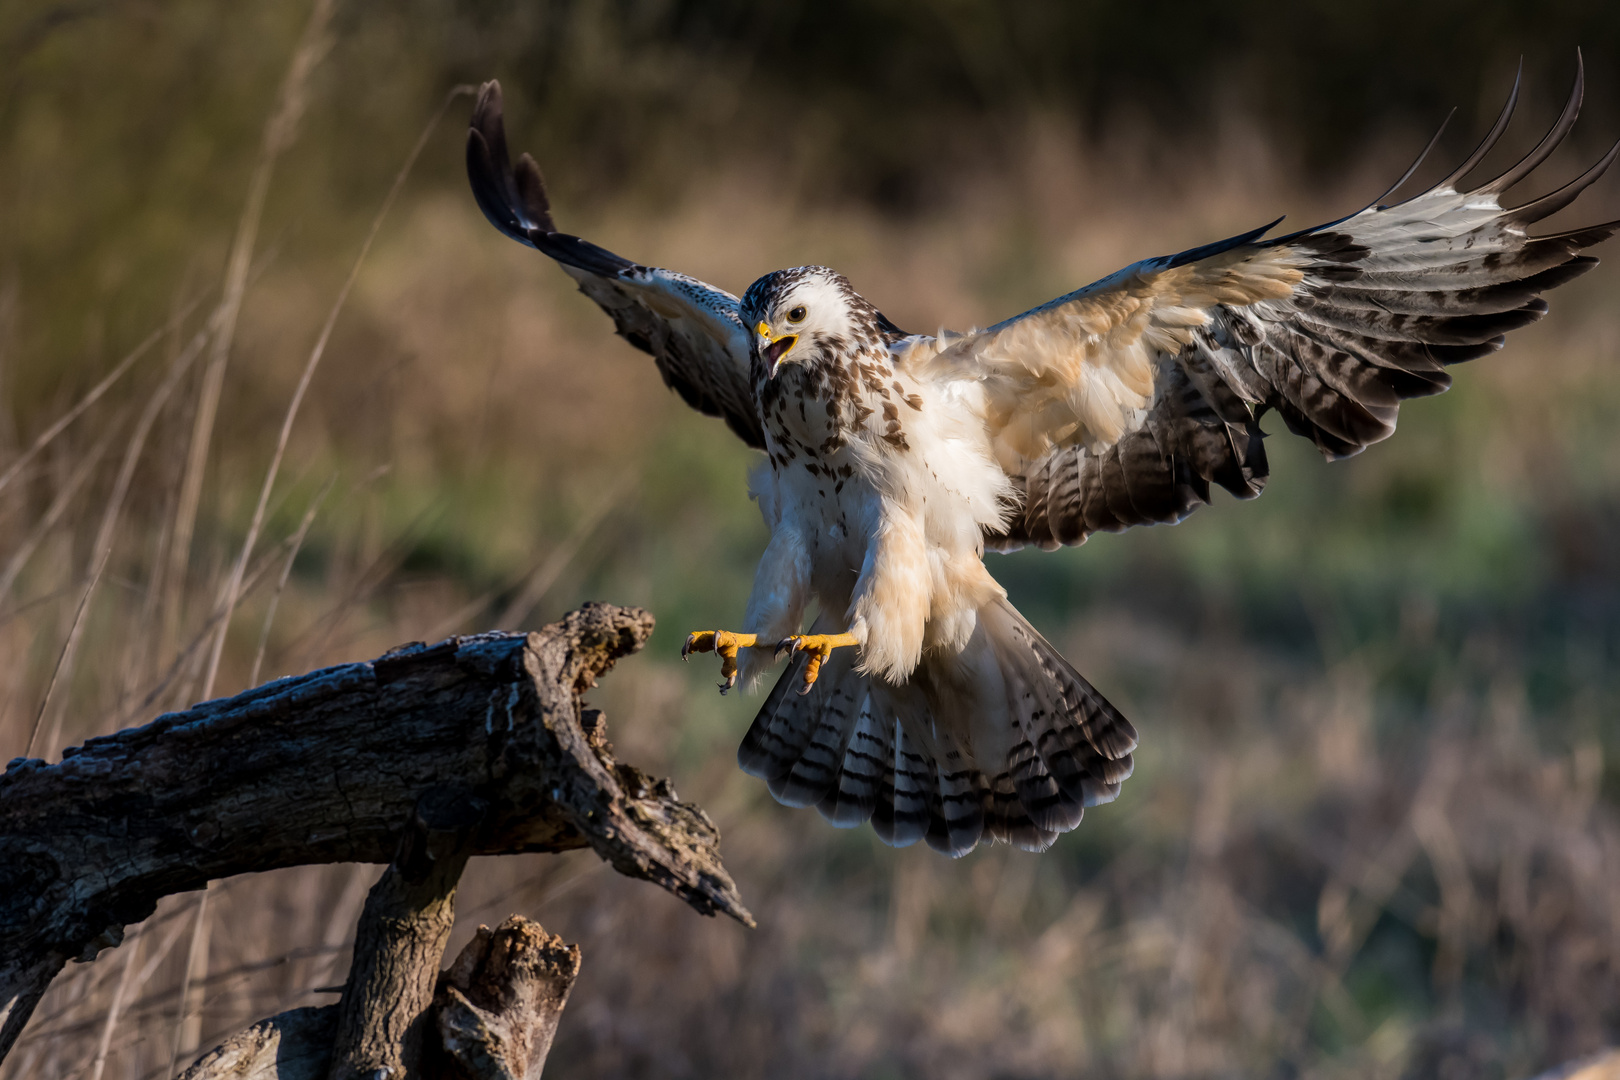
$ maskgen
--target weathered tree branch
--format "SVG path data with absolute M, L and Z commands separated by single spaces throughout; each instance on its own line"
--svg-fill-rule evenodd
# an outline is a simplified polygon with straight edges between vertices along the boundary
M 58 765 L 18 758 L 0 777 L 0 1058 L 9 1050 L 50 981 L 69 959 L 89 959 L 121 940 L 125 926 L 150 916 L 161 897 L 234 875 L 292 865 L 345 861 L 390 862 L 424 792 L 449 787 L 483 803 L 483 816 L 465 837 L 471 855 L 592 848 L 621 872 L 656 882 L 708 915 L 719 911 L 753 924 L 718 856 L 718 833 L 699 807 L 679 802 L 668 784 L 613 762 L 599 714 L 582 708 L 578 696 L 619 658 L 641 647 L 653 628 L 648 613 L 591 604 L 553 626 L 529 635 L 490 634 L 406 647 L 378 659 L 284 679 L 70 749 Z
M 441 976 L 434 1009 L 440 1054 L 430 1073 L 456 1080 L 503 1080 L 539 1076 L 548 1054 L 567 998 L 581 967 L 580 949 L 548 934 L 539 924 L 515 915 L 493 931 L 482 926 L 450 969 Z
M 438 974 L 438 987 L 429 1014 L 434 1024 L 421 1054 L 399 1055 L 392 1060 L 368 1059 L 348 1075 L 436 1080 L 533 1080 L 540 1076 L 569 993 L 581 966 L 580 949 L 546 933 L 539 924 L 515 915 L 493 931 L 482 925 L 450 969 Z M 345 1067 L 333 1044 L 341 1041 L 339 1013 L 349 1007 L 345 1004 L 292 1010 L 250 1026 L 205 1055 L 181 1076 L 181 1080 L 323 1080 Z M 366 1010 L 384 1023 L 397 1023 L 398 1017 L 388 1018 L 389 1002 L 373 998 Z M 437 972 L 437 956 L 427 967 Z
M 180 1076 L 182 1080 L 325 1080 L 332 1059 L 339 1012 L 338 1004 L 291 1010 L 259 1022 L 233 1035 L 220 1045 L 203 1056 Z
M 358 925 L 353 960 L 343 994 L 328 1080 L 368 1080 L 375 1076 L 409 1076 L 418 1070 L 443 953 L 454 924 L 454 893 L 468 857 L 467 837 L 484 814 L 484 802 L 452 789 L 433 789 L 420 799 L 412 827 L 405 832 L 398 854 L 370 892 Z

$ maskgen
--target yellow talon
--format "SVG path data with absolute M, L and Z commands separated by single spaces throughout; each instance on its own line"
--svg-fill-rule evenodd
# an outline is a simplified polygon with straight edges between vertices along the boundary
M 791 635 L 777 644 L 776 652 L 779 657 L 784 653 L 791 655 L 801 652 L 810 652 L 799 694 L 807 694 L 817 679 L 822 665 L 830 656 L 835 648 L 859 645 L 859 641 L 848 632 L 830 635 L 819 634 L 801 635 Z
M 753 634 L 744 634 L 721 631 L 702 631 L 689 634 L 682 648 L 682 659 L 687 659 L 692 652 L 715 652 L 722 658 L 721 673 L 726 681 L 719 686 L 722 694 L 735 686 L 738 671 L 737 660 L 739 649 L 743 647 L 757 647 L 757 637 Z

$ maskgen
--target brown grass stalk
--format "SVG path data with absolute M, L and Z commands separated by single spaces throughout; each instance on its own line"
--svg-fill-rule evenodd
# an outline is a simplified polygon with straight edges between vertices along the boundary
M 251 522 L 226 586 L 225 615 L 213 645 L 203 683 L 203 698 L 211 697 L 233 610 L 237 602 L 243 574 L 258 536 L 299 409 L 324 353 L 338 319 L 384 221 L 432 133 L 453 101 L 474 92 L 470 85 L 454 87 L 425 126 L 393 182 L 374 219 L 358 254 L 334 302 L 306 363 L 285 414 L 271 462 L 262 485 Z
M 206 977 L 211 922 L 209 916 L 209 890 L 205 886 L 198 898 L 184 972 L 178 995 L 179 1001 L 172 1046 L 165 1077 L 172 1078 L 184 1043 L 196 1041 L 198 1034 L 190 1023 L 192 1009 L 191 1002 L 192 986 L 199 964 L 203 967 L 202 976 Z
M 171 587 L 164 620 L 165 640 L 171 640 L 178 629 L 179 611 L 193 535 L 226 366 L 249 277 L 259 227 L 276 160 L 293 144 L 307 100 L 307 82 L 330 46 L 328 31 L 336 0 L 316 0 L 279 89 L 276 104 L 263 132 L 259 156 L 250 179 L 247 198 L 232 242 L 223 283 L 219 323 L 198 397 L 189 449 L 174 520 L 166 579 Z
M 201 658 L 206 655 L 204 648 L 212 639 L 225 613 L 222 604 L 216 604 L 215 609 L 193 636 L 179 651 L 162 676 L 155 680 L 130 708 L 120 713 L 116 721 L 116 727 L 127 726 L 153 707 L 170 689 L 175 689 L 177 701 L 189 684 L 182 676 L 186 668 L 194 664 L 200 668 Z M 247 597 L 265 579 L 276 563 L 282 545 L 278 545 L 260 556 L 243 583 L 239 597 Z
M 143 356 L 158 342 L 182 323 L 205 298 L 205 294 L 192 299 L 175 312 L 167 324 L 154 330 L 133 349 L 100 381 L 66 413 L 41 433 L 27 449 L 0 474 L 0 491 L 4 490 L 39 453 L 104 395 Z
M 135 972 L 144 935 L 139 927 L 126 938 L 127 953 L 112 998 L 108 1005 L 96 1051 L 89 1074 L 89 1080 L 101 1080 L 103 1075 L 112 1038 Z
M 189 908 L 178 908 L 165 915 L 155 915 L 139 926 L 138 934 L 151 934 L 166 923 L 170 924 L 158 947 L 139 969 L 128 992 L 129 1003 L 124 1010 L 125 1017 L 142 1017 L 157 1005 L 172 1000 L 172 990 L 164 989 L 153 995 L 143 996 L 142 991 L 153 979 L 161 965 L 166 961 L 181 937 L 192 924 L 180 916 L 191 913 Z M 28 1031 L 16 1044 L 18 1049 L 34 1044 L 81 1036 L 93 1030 L 99 1021 L 94 1019 L 73 1021 L 67 1020 L 81 1001 L 75 1001 L 47 1016 L 36 1017 Z M 84 968 L 80 978 L 88 981 L 96 969 Z M 87 991 L 81 1000 L 94 1000 L 94 994 Z
M 588 512 L 578 520 L 563 541 L 521 576 L 515 584 L 517 592 L 496 621 L 495 626 L 512 627 L 529 615 L 569 566 L 600 523 L 633 490 L 637 474 L 628 472 L 622 474 Z M 499 593 L 492 589 L 474 598 L 434 625 L 426 635 L 427 641 L 436 641 L 454 632 L 485 609 Z
M 207 339 L 204 331 L 198 333 L 189 347 L 175 358 L 166 377 L 150 397 L 139 418 L 129 440 L 124 458 L 105 507 L 92 550 L 100 552 L 80 604 L 80 614 L 52 681 L 53 689 L 59 680 L 64 687 L 70 687 L 77 657 L 78 631 L 84 613 L 90 605 L 117 540 L 117 530 L 123 507 L 134 473 L 152 428 L 172 393 L 177 388 Z M 47 745 L 55 744 L 60 723 L 59 717 Z
M 568 537 L 530 574 L 519 592 L 502 613 L 496 624 L 502 626 L 515 626 L 528 617 L 569 566 L 582 546 L 612 509 L 631 492 L 639 475 L 632 471 L 624 471 L 613 483 L 587 514 L 578 521 Z
M 399 536 L 373 558 L 356 576 L 345 592 L 320 615 L 294 640 L 293 645 L 301 647 L 295 668 L 307 667 L 319 662 L 320 657 L 328 655 L 345 618 L 360 604 L 385 584 L 390 576 L 406 559 L 417 542 L 420 529 L 437 507 L 429 507 L 400 532 Z
M 64 668 L 71 668 L 71 660 L 81 638 L 89 602 L 104 571 L 111 552 L 110 547 L 101 552 L 94 563 L 90 579 L 80 599 L 72 625 L 40 704 L 24 756 L 32 757 L 44 718 L 49 708 Z
M 39 546 L 57 525 L 76 495 L 93 472 L 111 441 L 114 432 L 110 431 L 85 454 L 68 479 L 57 491 L 50 506 L 14 551 L 0 574 L 0 603 L 8 596 L 12 587 Z
M 258 685 L 259 676 L 267 649 L 270 634 L 281 596 L 290 578 L 294 564 L 318 512 L 336 481 L 337 475 L 333 474 L 311 501 L 299 526 L 288 545 L 289 549 L 280 577 L 270 598 L 248 682 L 249 687 Z

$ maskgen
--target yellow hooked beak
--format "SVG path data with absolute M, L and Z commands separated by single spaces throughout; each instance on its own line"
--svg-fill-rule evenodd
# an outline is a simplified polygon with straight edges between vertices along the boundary
M 760 354 L 768 366 L 768 376 L 774 378 L 786 355 L 796 344 L 798 339 L 797 335 L 790 335 L 775 336 L 766 322 L 760 320 L 755 329 L 761 340 Z

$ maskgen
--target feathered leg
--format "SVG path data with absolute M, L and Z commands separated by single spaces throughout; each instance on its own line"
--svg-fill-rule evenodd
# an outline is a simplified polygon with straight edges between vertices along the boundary
M 682 649 L 683 659 L 692 652 L 717 652 L 721 657 L 724 682 L 719 685 L 722 695 L 735 686 L 740 676 L 751 684 L 772 661 L 780 640 L 800 627 L 809 590 L 810 560 L 805 546 L 796 529 L 778 524 L 759 564 L 744 620 L 747 632 L 699 631 L 688 635 Z

